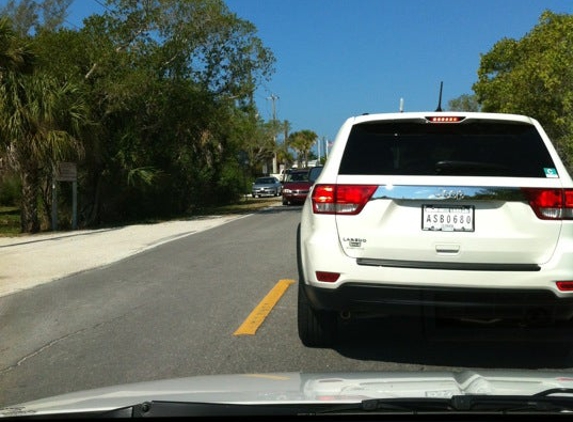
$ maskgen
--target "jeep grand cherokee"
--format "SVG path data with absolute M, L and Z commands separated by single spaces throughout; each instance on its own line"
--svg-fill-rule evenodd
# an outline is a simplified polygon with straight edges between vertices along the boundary
M 298 298 L 298 325 L 301 341 L 308 346 L 330 346 L 337 333 L 337 314 L 417 315 L 423 307 L 434 307 L 449 318 L 471 318 L 489 321 L 500 319 L 524 322 L 532 315 L 542 315 L 547 322 L 568 321 L 573 317 L 573 182 L 550 140 L 538 122 L 526 116 L 502 114 L 430 112 L 364 115 L 348 119 L 340 129 L 327 162 L 303 207 L 298 236 L 299 293 Z

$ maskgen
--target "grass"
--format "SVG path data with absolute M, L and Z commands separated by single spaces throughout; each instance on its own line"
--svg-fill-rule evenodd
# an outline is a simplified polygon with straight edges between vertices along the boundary
M 199 209 L 195 209 L 192 213 L 192 215 L 215 215 L 238 214 L 248 213 L 262 209 L 276 204 L 281 199 L 271 198 L 273 197 L 256 199 L 249 197 L 247 197 L 242 199 L 239 203 L 221 206 L 211 207 L 207 207 Z
M 276 204 L 281 199 L 273 198 L 265 198 L 255 199 L 250 197 L 246 197 L 236 204 L 198 208 L 187 214 L 173 217 L 172 220 L 179 220 L 191 218 L 197 216 L 219 215 L 242 214 L 246 214 L 260 210 Z M 18 207 L 6 207 L 0 206 L 0 237 L 11 237 L 20 235 L 20 215 Z M 132 224 L 152 224 L 166 221 L 166 219 L 157 219 L 149 218 L 144 220 L 124 222 L 117 222 L 108 226 L 114 227 Z

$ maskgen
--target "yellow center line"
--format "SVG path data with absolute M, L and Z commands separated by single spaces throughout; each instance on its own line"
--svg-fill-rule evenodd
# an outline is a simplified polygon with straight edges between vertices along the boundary
M 281 279 L 253 310 L 241 325 L 234 333 L 235 336 L 244 335 L 255 335 L 257 330 L 271 312 L 273 308 L 284 294 L 290 285 L 295 283 L 295 281 L 291 279 Z

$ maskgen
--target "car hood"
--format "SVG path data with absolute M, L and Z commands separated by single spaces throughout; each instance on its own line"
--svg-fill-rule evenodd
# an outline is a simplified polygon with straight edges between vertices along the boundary
M 382 398 L 449 398 L 456 395 L 531 395 L 548 389 L 573 387 L 573 373 L 526 371 L 466 371 L 462 372 L 432 372 L 346 373 L 280 373 L 202 376 L 129 384 L 67 394 L 7 407 L 0 409 L 0 417 L 14 416 L 47 415 L 110 410 L 152 401 L 197 402 L 208 403 L 258 404 L 317 403 L 358 403 L 366 399 Z

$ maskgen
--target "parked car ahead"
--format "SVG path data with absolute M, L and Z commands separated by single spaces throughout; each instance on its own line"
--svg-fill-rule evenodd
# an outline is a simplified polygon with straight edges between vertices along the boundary
M 341 129 L 328 160 L 303 208 L 298 243 L 299 284 L 298 311 L 299 336 L 305 345 L 323 347 L 332 345 L 336 335 L 338 317 L 378 315 L 402 316 L 432 313 L 435 317 L 513 327 L 563 327 L 562 335 L 570 339 L 573 328 L 573 181 L 540 124 L 532 118 L 507 114 L 430 112 L 368 115 L 348 119 Z
M 283 199 L 283 205 L 300 204 L 304 203 L 309 192 L 310 188 L 320 173 L 322 167 L 313 167 L 315 168 L 296 169 L 290 170 L 286 175 L 282 193 Z
M 277 178 L 273 177 L 260 177 L 255 180 L 252 187 L 252 197 L 271 196 L 277 196 L 281 195 L 282 191 L 282 185 Z

